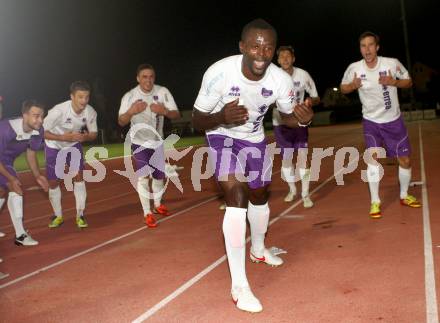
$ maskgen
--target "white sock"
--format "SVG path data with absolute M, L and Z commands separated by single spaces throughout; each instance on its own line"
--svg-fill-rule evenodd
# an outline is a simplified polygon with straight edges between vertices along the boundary
M 154 201 L 154 205 L 155 207 L 159 207 L 161 203 L 161 199 L 163 194 L 164 182 L 164 180 L 162 179 L 154 179 L 153 177 L 152 182 L 152 188 Z
M 55 217 L 56 216 L 62 216 L 61 194 L 61 191 L 59 186 L 58 186 L 54 189 L 49 189 L 49 199 L 53 209 Z
M 81 216 L 82 215 L 85 208 L 86 201 L 87 195 L 85 183 L 86 182 L 83 181 L 79 182 L 74 182 L 74 194 L 76 202 L 77 216 Z
M 302 192 L 301 194 L 302 198 L 307 197 L 309 194 L 310 173 L 310 171 L 309 169 L 301 168 L 299 170 L 302 186 Z
M 269 219 L 270 210 L 267 202 L 263 205 L 254 205 L 249 201 L 247 214 L 250 225 L 251 233 L 251 239 L 252 245 L 251 249 L 254 256 L 258 257 L 262 257 L 264 252 L 265 247 L 264 242 L 265 238 L 265 234 L 267 230 Z
M 5 198 L 0 198 L 0 211 L 5 201 Z
M 15 230 L 16 236 L 17 238 L 26 233 L 23 226 L 23 197 L 20 195 L 14 192 L 10 192 L 8 197 L 8 201 L 7 203 L 11 219 Z
M 297 192 L 296 190 L 296 187 L 294 179 L 293 168 L 290 166 L 287 167 L 283 166 L 282 165 L 281 170 L 282 178 L 285 180 L 289 187 L 290 192 L 294 193 L 295 196 Z
M 139 197 L 143 210 L 144 216 L 151 213 L 150 204 L 150 200 L 149 183 L 148 178 L 144 177 L 139 177 L 138 180 L 137 185 L 137 189 Z
M 367 176 L 369 188 L 371 196 L 371 203 L 376 202 L 380 203 L 381 202 L 379 196 L 379 180 L 380 176 L 379 171 L 379 166 L 370 164 L 368 164 L 367 169 Z
M 398 174 L 400 186 L 400 199 L 402 199 L 406 198 L 408 194 L 408 190 L 411 179 L 411 168 L 407 169 L 403 168 L 399 166 Z
M 247 279 L 245 269 L 245 253 L 246 255 L 245 246 L 246 224 L 246 209 L 242 208 L 226 207 L 223 223 L 223 230 L 228 261 L 232 282 L 232 286 L 244 287 L 249 285 Z

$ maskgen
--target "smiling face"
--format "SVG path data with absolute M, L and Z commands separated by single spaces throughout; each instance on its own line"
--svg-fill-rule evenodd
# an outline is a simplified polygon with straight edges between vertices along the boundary
M 81 114 L 85 109 L 89 101 L 90 96 L 90 92 L 86 90 L 78 90 L 73 93 L 71 93 L 72 106 L 75 113 L 77 114 Z
M 275 52 L 276 42 L 276 37 L 273 31 L 269 29 L 250 29 L 239 43 L 240 51 L 243 55 L 242 68 L 242 72 L 247 79 L 255 81 L 262 79 L 267 69 L 271 62 Z
M 372 36 L 366 36 L 360 40 L 360 51 L 368 67 L 373 67 L 376 65 L 377 59 L 377 53 L 379 49 L 379 45 L 377 44 L 376 39 Z
M 291 51 L 287 50 L 280 50 L 278 56 L 278 62 L 282 69 L 287 72 L 290 73 L 292 72 L 293 68 L 292 68 L 295 61 L 295 57 L 293 53 Z
M 155 71 L 151 69 L 144 69 L 140 70 L 137 76 L 137 80 L 139 84 L 142 91 L 146 93 L 150 93 L 153 88 L 155 81 Z
M 23 113 L 23 129 L 27 132 L 31 131 L 32 130 L 37 130 L 37 131 L 42 127 L 43 121 L 44 111 L 41 107 L 33 106 L 28 110 L 28 111 Z

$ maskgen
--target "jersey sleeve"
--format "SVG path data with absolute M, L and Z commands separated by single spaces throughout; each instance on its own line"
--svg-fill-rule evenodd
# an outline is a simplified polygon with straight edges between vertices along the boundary
M 222 99 L 222 90 L 224 83 L 225 79 L 225 75 L 219 64 L 216 64 L 212 66 L 205 72 L 200 90 L 196 100 L 194 106 L 199 111 L 208 113 L 212 111 L 216 106 L 218 102 Z
M 168 110 L 173 111 L 178 111 L 178 109 L 174 99 L 172 95 L 168 89 L 164 87 L 162 87 L 160 92 L 161 96 L 163 99 L 163 103 Z
M 50 110 L 49 110 L 48 114 L 44 119 L 43 123 L 43 127 L 46 131 L 50 131 L 54 128 L 60 123 L 62 116 L 62 111 L 56 107 L 55 107 Z
M 395 65 L 396 63 L 395 72 L 395 77 L 398 79 L 410 79 L 410 76 L 408 71 L 398 59 L 395 59 Z
M 280 92 L 278 97 L 276 101 L 276 106 L 278 110 L 279 111 L 286 114 L 291 114 L 293 111 L 294 91 L 293 82 L 291 78 L 286 74 L 286 75 L 282 80 L 280 84 Z
M 354 65 L 352 63 L 346 70 L 344 73 L 343 78 L 341 82 L 341 84 L 348 84 L 352 82 L 354 77 L 355 69 Z
M 129 110 L 130 106 L 130 100 L 131 96 L 130 93 L 126 93 L 121 100 L 121 104 L 120 107 L 118 114 L 119 116 L 125 113 Z
M 30 141 L 29 139 L 29 144 L 28 148 L 34 151 L 42 150 L 43 148 L 44 135 L 44 131 L 42 127 L 39 131 L 39 135 L 35 135 L 31 136 Z
M 306 79 L 305 80 L 305 89 L 308 94 L 313 98 L 317 98 L 319 96 L 317 91 L 316 86 L 312 78 L 308 72 L 305 72 Z
M 90 108 L 90 110 L 87 121 L 87 128 L 89 132 L 98 132 L 97 121 L 97 113 L 92 107 L 88 107 Z

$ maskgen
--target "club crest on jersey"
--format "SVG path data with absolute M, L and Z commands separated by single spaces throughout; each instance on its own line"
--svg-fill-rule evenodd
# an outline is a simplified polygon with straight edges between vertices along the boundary
M 68 124 L 72 123 L 72 119 L 70 117 L 66 119 L 65 123 Z
M 86 118 L 84 118 L 86 117 L 82 118 L 82 122 L 85 123 L 86 123 Z
M 387 74 L 387 72 L 385 71 L 379 71 L 379 76 L 386 76 Z
M 294 81 L 294 85 L 295 87 L 299 87 L 300 85 L 300 81 Z
M 366 80 L 366 74 L 361 74 L 360 77 L 361 80 Z
M 158 96 L 156 95 L 154 95 L 153 98 L 154 101 L 158 101 Z
M 232 86 L 230 89 L 230 91 L 228 95 L 231 96 L 240 96 L 240 88 L 237 86 Z
M 266 89 L 263 87 L 261 91 L 261 95 L 265 98 L 267 98 L 273 95 L 273 91 L 271 90 Z

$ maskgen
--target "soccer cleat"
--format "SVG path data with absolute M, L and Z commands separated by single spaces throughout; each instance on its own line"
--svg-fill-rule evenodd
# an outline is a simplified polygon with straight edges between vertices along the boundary
M 168 210 L 166 206 L 162 204 L 160 205 L 154 209 L 153 213 L 158 214 L 165 216 L 170 216 L 171 214 Z
M 78 228 L 87 228 L 88 226 L 88 224 L 84 216 L 85 215 L 80 215 L 82 216 L 77 216 L 76 219 L 76 223 Z
M 291 202 L 295 199 L 296 193 L 291 191 L 286 195 L 286 197 L 284 199 L 285 202 Z
M 15 238 L 15 239 L 14 243 L 18 246 L 33 246 L 38 245 L 38 241 L 34 240 L 30 235 L 26 234 L 22 234 L 21 236 Z
M 411 195 L 407 195 L 407 197 L 403 199 L 400 200 L 400 203 L 403 205 L 415 208 L 419 208 L 421 207 L 421 203 L 413 196 Z
M 232 299 L 237 308 L 241 310 L 253 313 L 257 313 L 262 311 L 263 309 L 262 305 L 258 299 L 254 295 L 251 290 L 249 286 L 243 287 L 232 287 L 231 292 Z
M 370 212 L 370 218 L 375 219 L 380 219 L 382 216 L 380 206 L 380 202 L 373 202 L 371 203 Z
M 219 210 L 225 210 L 226 208 L 226 203 L 222 203 L 219 207 Z
M 146 225 L 150 228 L 154 228 L 158 225 L 153 215 L 151 214 L 147 214 L 145 217 L 145 221 Z
M 4 237 L 5 235 L 5 233 L 1 232 L 0 233 L 0 237 Z
M 61 216 L 56 216 L 54 215 L 51 219 L 51 221 L 48 226 L 50 228 L 56 228 L 60 226 L 64 223 L 63 217 Z
M 265 263 L 273 267 L 275 267 L 279 266 L 283 264 L 283 260 L 279 257 L 273 254 L 267 249 L 265 248 L 262 256 L 260 257 L 255 256 L 251 247 L 250 254 L 250 258 L 252 262 L 257 263 Z
M 303 207 L 306 208 L 310 208 L 314 206 L 314 204 L 311 200 L 309 196 L 307 196 L 302 199 L 303 201 Z

